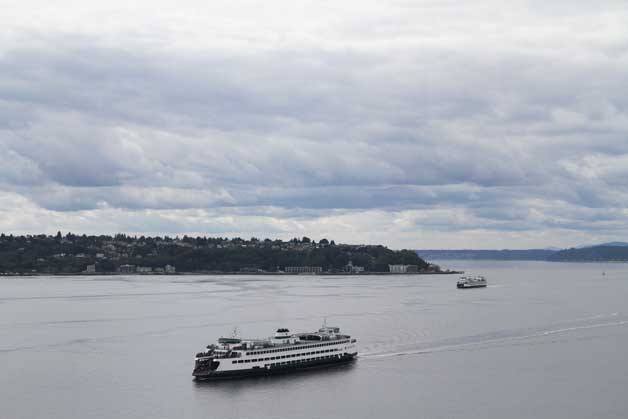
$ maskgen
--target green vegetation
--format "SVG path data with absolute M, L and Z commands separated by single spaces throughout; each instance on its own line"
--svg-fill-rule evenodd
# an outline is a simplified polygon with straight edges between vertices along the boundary
M 333 240 L 321 239 L 318 243 L 306 237 L 288 241 L 252 238 L 248 240 L 232 238 L 185 237 L 181 238 L 159 237 L 134 237 L 121 234 L 113 236 L 90 236 L 59 233 L 55 236 L 41 235 L 24 236 L 0 235 L 0 273 L 79 273 L 87 270 L 89 265 L 94 265 L 95 271 L 104 273 L 120 271 L 120 266 L 144 267 L 143 272 L 164 272 L 166 265 L 174 266 L 178 272 L 281 272 L 287 267 L 321 267 L 323 272 L 343 272 L 354 267 L 363 267 L 365 272 L 389 272 L 388 264 L 416 265 L 418 271 L 439 271 L 437 267 L 427 263 L 411 250 L 394 251 L 380 245 L 356 245 L 336 244 Z

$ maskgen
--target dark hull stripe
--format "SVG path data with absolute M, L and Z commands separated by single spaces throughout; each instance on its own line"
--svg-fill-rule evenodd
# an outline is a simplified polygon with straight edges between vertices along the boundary
M 329 366 L 350 362 L 356 359 L 357 353 L 353 354 L 346 354 L 341 357 L 336 357 L 329 359 L 323 359 L 292 364 L 280 365 L 268 368 L 257 368 L 238 370 L 211 372 L 193 373 L 196 380 L 214 380 L 236 378 L 280 374 L 315 368 L 323 368 Z

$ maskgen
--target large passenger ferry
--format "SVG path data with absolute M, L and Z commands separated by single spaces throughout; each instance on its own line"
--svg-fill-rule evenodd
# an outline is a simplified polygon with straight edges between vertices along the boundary
M 329 327 L 325 325 L 316 332 L 299 333 L 293 334 L 286 328 L 279 328 L 271 338 L 263 339 L 245 339 L 237 337 L 235 333 L 233 337 L 222 337 L 218 339 L 218 344 L 207 345 L 207 351 L 196 354 L 193 376 L 198 380 L 239 377 L 253 375 L 264 375 L 291 371 L 315 367 L 322 367 L 354 360 L 357 356 L 357 341 L 348 335 L 341 334 L 339 327 Z

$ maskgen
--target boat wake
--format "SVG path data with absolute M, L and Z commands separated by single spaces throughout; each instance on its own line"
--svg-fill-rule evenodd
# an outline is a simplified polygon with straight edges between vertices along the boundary
M 603 328 L 621 327 L 628 325 L 628 319 L 620 319 L 608 321 L 612 318 L 617 318 L 620 313 L 613 313 L 573 320 L 570 325 L 556 325 L 550 328 L 538 329 L 503 330 L 485 334 L 457 337 L 428 342 L 402 345 L 397 348 L 390 348 L 386 351 L 366 351 L 360 353 L 360 358 L 373 360 L 404 356 L 427 354 L 442 352 L 473 350 L 504 344 L 513 344 L 523 341 L 531 341 L 535 339 L 542 339 L 552 336 L 571 333 L 583 330 Z

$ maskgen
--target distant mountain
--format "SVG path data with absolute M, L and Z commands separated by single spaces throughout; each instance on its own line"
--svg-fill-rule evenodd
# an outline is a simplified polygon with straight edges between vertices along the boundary
M 628 247 L 628 243 L 626 242 L 607 242 L 609 243 L 605 243 L 593 246 L 591 247 Z
M 426 260 L 446 260 L 451 259 L 474 260 L 547 260 L 558 250 L 546 249 L 507 250 L 509 249 L 497 250 L 474 250 L 470 249 L 448 250 L 424 249 L 426 250 L 416 250 L 417 254 L 422 258 Z
M 457 259 L 460 260 L 530 260 L 564 262 L 596 262 L 609 261 L 628 262 L 628 243 L 624 242 L 610 242 L 597 245 L 555 250 L 553 249 L 501 250 L 475 250 L 471 249 L 449 250 L 425 249 L 427 250 L 416 250 L 416 253 L 422 258 L 428 261 Z
M 626 242 L 615 241 L 613 242 L 609 242 L 600 244 L 575 246 L 576 249 L 580 249 L 598 247 L 628 247 L 628 243 Z
M 624 262 L 628 260 L 628 247 L 625 243 L 621 245 L 599 245 L 590 247 L 565 249 L 551 255 L 547 260 L 551 261 L 593 262 L 612 261 Z

